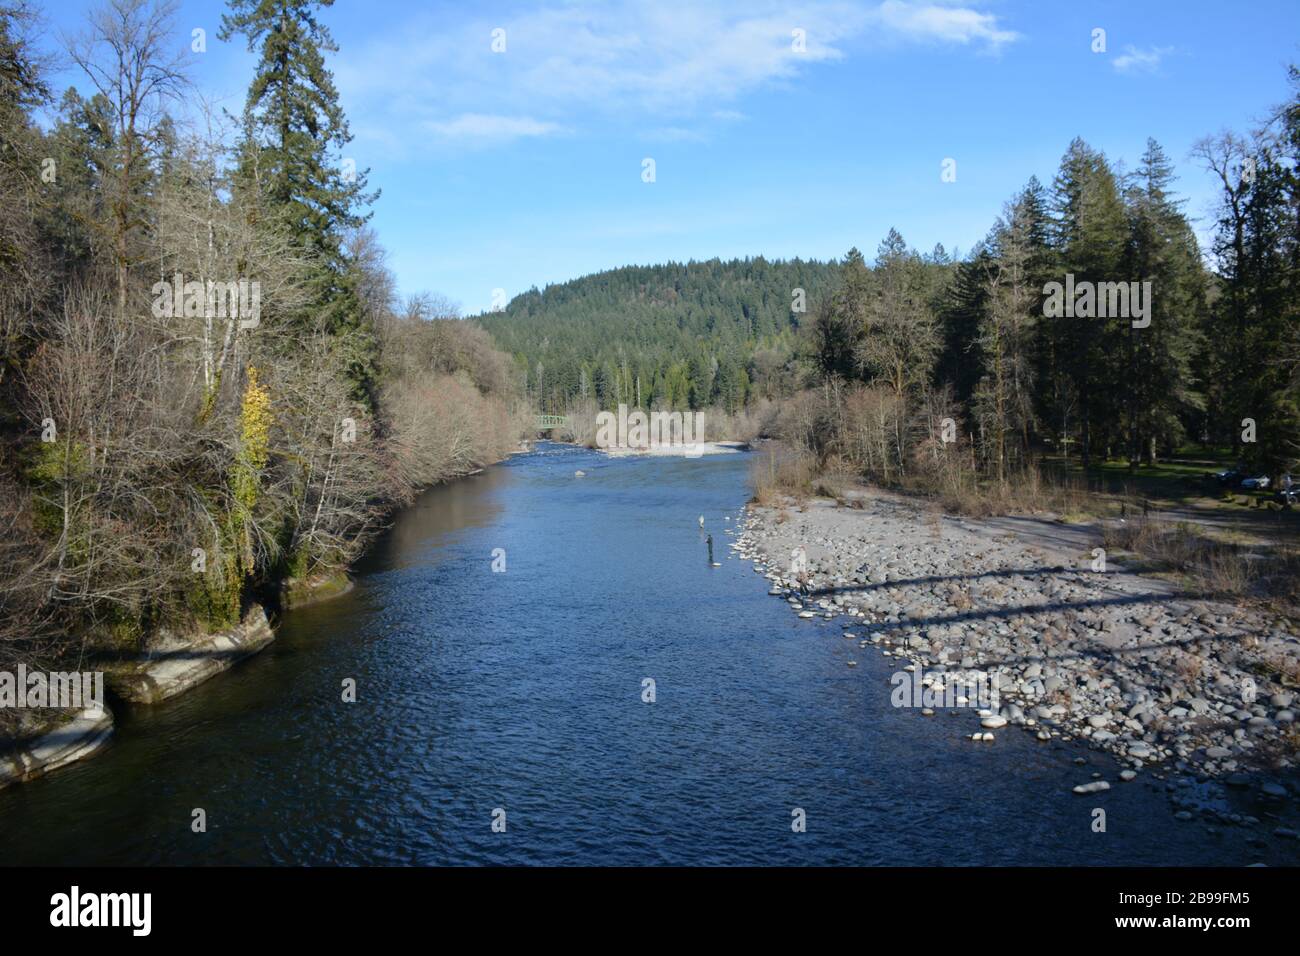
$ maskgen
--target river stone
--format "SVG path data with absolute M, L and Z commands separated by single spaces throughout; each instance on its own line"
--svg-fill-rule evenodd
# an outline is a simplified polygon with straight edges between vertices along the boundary
M 1097 780 L 1088 783 L 1075 786 L 1072 791 L 1076 794 L 1088 794 L 1110 790 L 1110 783 L 1104 780 Z

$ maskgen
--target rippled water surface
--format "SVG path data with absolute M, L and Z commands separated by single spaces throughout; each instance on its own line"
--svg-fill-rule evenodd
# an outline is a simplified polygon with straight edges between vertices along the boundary
M 1294 847 L 1249 847 L 1240 829 L 1208 835 L 1201 825 L 1178 822 L 1157 781 L 1126 784 L 1090 798 L 1068 792 L 1097 770 L 1116 780 L 1113 762 L 1075 746 L 1043 746 L 1021 731 L 1003 730 L 994 744 L 972 744 L 973 715 L 925 717 L 889 707 L 887 660 L 842 638 L 840 623 L 799 621 L 726 546 L 747 494 L 748 455 L 682 460 L 613 460 L 560 445 L 542 449 L 421 497 L 356 569 L 357 589 L 341 599 L 286 614 L 271 648 L 173 702 L 152 708 L 117 708 L 119 726 L 111 748 L 89 761 L 0 794 L 0 863 L 720 864 L 1102 864 L 1294 862 Z M 1093 807 L 1107 810 L 1106 833 L 1092 832 Z M 193 809 L 206 810 L 208 832 L 191 832 Z M 356 680 L 358 703 L 341 702 L 344 679 Z M 657 702 L 642 703 L 642 680 L 655 680 Z M 790 830 L 796 806 L 807 815 L 807 833 Z M 506 833 L 491 831 L 494 809 L 506 810 Z M 506 573 L 491 570 L 496 548 L 505 549 Z M 708 566 L 705 534 L 712 534 L 717 569 Z

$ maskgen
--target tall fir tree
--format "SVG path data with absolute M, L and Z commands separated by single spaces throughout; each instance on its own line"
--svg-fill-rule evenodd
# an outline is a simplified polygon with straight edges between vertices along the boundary
M 327 27 L 317 19 L 318 9 L 331 6 L 334 0 L 230 0 L 230 13 L 223 16 L 220 37 L 225 41 L 237 34 L 246 38 L 248 49 L 260 55 L 245 103 L 237 185 L 250 208 L 264 210 L 266 227 L 285 230 L 312 268 L 313 304 L 310 313 L 341 341 L 358 397 L 372 397 L 375 375 L 375 338 L 359 301 L 357 272 L 346 250 L 346 236 L 370 218 L 362 209 L 378 198 L 378 192 L 366 193 L 367 170 L 354 170 L 337 154 L 352 138 L 324 54 L 338 49 Z
M 988 253 L 980 262 L 985 293 L 977 330 L 982 374 L 973 395 L 972 409 L 991 472 L 1003 483 L 1012 469 L 1023 465 L 1028 454 L 1033 420 L 1033 376 L 1031 346 L 1039 297 L 1031 272 L 1035 255 L 1034 210 L 1023 193 L 1009 204 L 985 243 Z
M 1125 426 L 1130 467 L 1156 460 L 1161 446 L 1174 450 L 1185 435 L 1183 424 L 1204 402 L 1193 380 L 1191 364 L 1197 348 L 1204 302 L 1204 279 L 1198 244 L 1191 226 L 1180 210 L 1181 202 L 1172 196 L 1173 167 L 1160 145 L 1150 139 L 1137 171 L 1130 179 L 1126 197 L 1130 213 L 1129 277 L 1136 282 L 1150 282 L 1148 324 L 1144 329 L 1125 324 L 1126 391 Z
M 900 397 L 915 386 L 929 386 L 940 343 L 938 324 L 930 306 L 930 294 L 921 257 L 909 248 L 901 235 L 892 227 L 878 248 L 866 315 L 866 324 L 858 344 L 856 357 L 859 368 L 867 378 L 884 382 Z
M 871 292 L 871 274 L 860 251 L 855 247 L 849 250 L 841 264 L 839 285 L 827 300 L 814 311 L 810 328 L 811 343 L 810 350 L 814 364 L 823 376 L 849 378 L 855 375 L 855 354 L 866 326 L 868 305 Z
M 1117 181 L 1104 156 L 1076 137 L 1067 150 L 1054 184 L 1051 234 L 1056 255 L 1057 282 L 1067 273 L 1077 282 L 1108 282 L 1121 280 L 1128 235 L 1127 218 Z M 1077 432 L 1085 464 L 1097 453 L 1104 455 L 1116 434 L 1121 406 L 1116 355 L 1121 338 L 1120 319 L 1088 319 L 1062 316 L 1044 321 L 1045 334 L 1054 337 L 1052 348 L 1057 364 L 1052 377 L 1056 392 L 1049 400 L 1049 420 L 1065 439 Z

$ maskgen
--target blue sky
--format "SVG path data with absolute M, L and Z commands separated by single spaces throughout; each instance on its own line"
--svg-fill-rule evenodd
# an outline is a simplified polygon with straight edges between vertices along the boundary
M 403 293 L 439 292 L 473 313 L 488 307 L 495 289 L 518 292 L 624 264 L 741 256 L 834 258 L 856 244 L 870 256 L 891 225 L 918 249 L 969 247 L 986 233 L 1005 201 L 1035 173 L 1047 184 L 1074 135 L 1133 167 L 1150 135 L 1173 157 L 1189 215 L 1207 217 L 1213 186 L 1187 155 L 1197 138 L 1224 129 L 1246 130 L 1286 93 L 1285 66 L 1300 59 L 1300 13 L 1295 2 L 1105 2 L 993 0 L 769 3 L 764 0 L 674 2 L 455 3 L 340 0 L 321 14 L 341 48 L 330 59 L 355 138 L 347 152 L 383 191 L 372 218 Z M 201 92 L 238 113 L 255 59 L 240 43 L 217 41 L 222 2 L 183 0 L 175 19 L 178 48 L 189 48 L 192 29 L 207 29 L 207 51 L 191 56 L 191 75 Z M 93 1 L 63 0 L 45 12 L 47 43 L 78 29 Z M 54 74 L 58 87 L 88 84 L 66 67 Z M 956 159 L 956 182 L 940 180 L 944 159 Z M 1092 52 L 1094 28 L 1106 30 L 1106 53 Z M 645 158 L 655 160 L 655 183 L 642 182 Z M 496 28 L 505 30 L 505 52 L 491 50 Z M 804 50 L 795 50 L 794 30 L 804 31 Z

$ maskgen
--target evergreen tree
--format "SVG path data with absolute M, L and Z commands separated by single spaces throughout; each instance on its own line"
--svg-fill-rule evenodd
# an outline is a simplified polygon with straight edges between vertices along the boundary
M 1004 482 L 1012 466 L 1022 464 L 1028 452 L 1032 419 L 1032 379 L 1030 357 L 1031 332 L 1035 324 L 1034 310 L 1040 301 L 1030 273 L 1034 258 L 1033 211 L 1023 194 L 1008 206 L 1004 216 L 995 226 L 986 243 L 989 254 L 982 259 L 986 293 L 977 337 L 984 371 L 973 396 L 972 409 L 992 471 L 999 482 Z
M 963 406 L 967 406 L 973 397 L 984 363 L 980 345 L 979 327 L 986 312 L 989 289 L 987 281 L 988 271 L 993 268 L 992 255 L 984 242 L 975 247 L 968 259 L 957 264 L 953 277 L 937 310 L 941 331 L 942 343 L 936 365 L 936 379 L 952 387 L 954 399 Z
M 1077 431 L 1085 464 L 1091 460 L 1095 449 L 1104 455 L 1116 434 L 1122 408 L 1118 356 L 1122 319 L 1060 316 L 1043 322 L 1045 333 L 1054 339 L 1048 350 L 1057 362 L 1049 374 L 1056 390 L 1046 403 L 1049 420 L 1064 438 Z M 1054 186 L 1051 234 L 1056 253 L 1057 282 L 1069 274 L 1078 282 L 1102 283 L 1122 280 L 1128 236 L 1127 216 L 1116 179 L 1105 158 L 1076 137 L 1064 156 Z
M 51 307 L 40 221 L 47 209 L 45 199 L 56 187 L 40 180 L 42 158 L 49 156 L 29 111 L 47 102 L 49 90 L 27 35 L 35 17 L 32 12 L 23 5 L 0 5 L 0 387 L 5 383 L 12 368 L 17 368 L 39 306 Z M 13 414 L 0 394 L 0 426 Z
M 1182 423 L 1203 401 L 1192 381 L 1191 367 L 1204 301 L 1203 273 L 1196 236 L 1170 191 L 1174 176 L 1171 163 L 1155 140 L 1150 140 L 1127 192 L 1131 223 L 1131 233 L 1128 272 L 1134 282 L 1150 282 L 1149 326 L 1135 329 L 1130 321 L 1125 328 L 1128 454 L 1132 468 L 1140 461 L 1155 461 L 1159 446 L 1175 449 L 1185 434 Z
M 333 0 L 230 0 L 231 12 L 223 16 L 220 36 L 224 41 L 239 33 L 246 38 L 249 51 L 260 55 L 246 99 L 237 185 L 253 209 L 266 209 L 267 227 L 285 230 L 305 259 L 312 263 L 313 307 L 308 311 L 341 341 L 358 395 L 373 397 L 375 343 L 372 330 L 366 324 L 357 289 L 358 275 L 346 252 L 345 237 L 370 218 L 361 209 L 378 198 L 378 192 L 366 193 L 367 171 L 346 171 L 335 155 L 352 139 L 332 76 L 325 64 L 324 53 L 338 51 L 329 31 L 317 18 L 317 9 L 332 5 Z
M 878 249 L 865 324 L 855 355 L 857 365 L 868 379 L 884 381 L 899 397 L 912 386 L 929 384 L 939 345 L 937 321 L 931 311 L 923 264 L 919 255 L 908 248 L 901 235 L 892 227 Z
M 859 250 L 855 247 L 849 250 L 841 266 L 839 285 L 828 301 L 816 310 L 810 328 L 812 357 L 818 370 L 825 376 L 852 377 L 856 372 L 857 350 L 866 327 L 870 290 L 870 273 Z
M 1213 246 L 1217 268 L 1217 282 L 1206 335 L 1205 364 L 1211 370 L 1206 431 L 1217 440 L 1229 440 L 1246 463 L 1274 475 L 1295 467 L 1300 455 L 1300 351 L 1296 334 L 1300 321 L 1300 187 L 1296 181 L 1300 158 L 1300 72 L 1290 67 L 1291 96 L 1264 127 L 1245 140 L 1231 133 L 1197 143 L 1196 153 L 1219 180 L 1222 194 Z M 1247 422 L 1254 422 L 1254 441 L 1242 441 L 1249 433 Z

